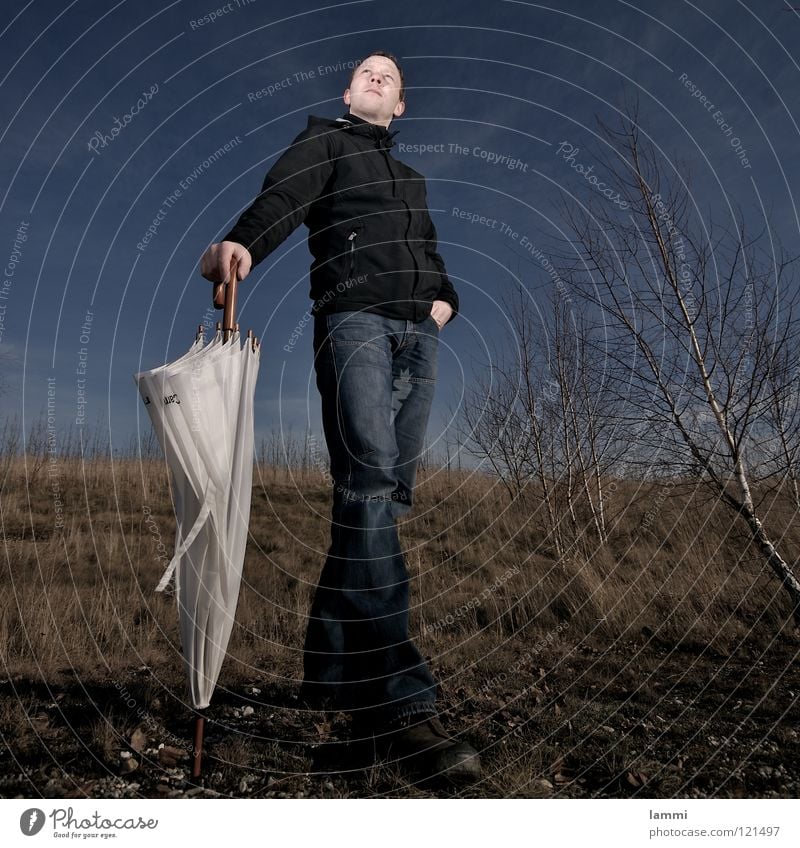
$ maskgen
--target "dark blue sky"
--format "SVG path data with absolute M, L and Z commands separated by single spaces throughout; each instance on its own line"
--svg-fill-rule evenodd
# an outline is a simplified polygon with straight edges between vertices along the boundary
M 440 250 L 461 299 L 461 315 L 443 330 L 438 395 L 428 438 L 436 442 L 473 371 L 475 358 L 505 332 L 501 301 L 517 274 L 537 298 L 552 282 L 543 263 L 521 246 L 542 247 L 557 234 L 554 212 L 561 193 L 582 193 L 586 182 L 558 151 L 564 141 L 579 151 L 574 160 L 591 166 L 597 115 L 610 120 L 627 92 L 640 95 L 642 126 L 669 158 L 678 155 L 691 166 L 696 203 L 728 225 L 731 206 L 741 205 L 755 229 L 768 209 L 787 247 L 797 243 L 798 121 L 800 15 L 778 0 L 675 2 L 555 0 L 547 4 L 493 0 L 482 2 L 341 3 L 195 2 L 33 2 L 17 8 L 2 30 L 2 102 L 0 242 L 0 350 L 4 355 L 3 413 L 23 411 L 28 422 L 46 408 L 48 387 L 53 385 L 59 429 L 74 425 L 81 399 L 86 424 L 108 426 L 113 443 L 123 447 L 147 421 L 131 375 L 183 353 L 207 311 L 210 287 L 196 271 L 201 252 L 226 231 L 259 190 L 266 171 L 313 114 L 336 116 L 347 110 L 341 99 L 353 63 L 375 48 L 398 54 L 404 66 L 408 100 L 405 116 L 394 121 L 396 156 L 427 175 L 430 209 L 439 234 Z M 257 431 L 320 429 L 318 396 L 313 381 L 310 328 L 287 354 L 283 349 L 309 305 L 307 231 L 303 225 L 252 273 L 241 289 L 241 321 L 264 339 L 256 412 Z M 509 225 L 473 223 L 457 216 L 458 209 Z M 438 144 L 435 151 L 419 155 L 400 145 Z M 512 169 L 487 157 L 519 160 Z

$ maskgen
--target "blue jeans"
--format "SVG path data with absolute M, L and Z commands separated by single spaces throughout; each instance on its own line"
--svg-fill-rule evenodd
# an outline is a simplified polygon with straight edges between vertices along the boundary
M 418 323 L 362 311 L 344 311 L 315 317 L 314 342 L 316 381 L 321 396 L 323 426 L 329 452 L 333 491 L 331 543 L 312 603 L 304 647 L 304 680 L 300 692 L 308 703 L 323 709 L 349 711 L 355 720 L 375 724 L 418 713 L 436 713 L 437 684 L 408 634 L 409 579 L 394 520 L 411 510 L 418 459 L 422 450 L 436 381 L 439 327 L 431 316 Z

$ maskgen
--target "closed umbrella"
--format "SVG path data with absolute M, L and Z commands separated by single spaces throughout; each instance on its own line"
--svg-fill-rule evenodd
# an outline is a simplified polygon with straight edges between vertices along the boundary
M 182 651 L 192 706 L 199 711 L 208 708 L 227 650 L 239 594 L 248 530 L 252 482 L 254 435 L 253 399 L 260 358 L 260 345 L 250 332 L 243 345 L 235 322 L 237 275 L 233 262 L 228 283 L 215 289 L 215 305 L 224 293 L 224 313 L 222 326 L 207 346 L 200 333 L 185 355 L 163 366 L 134 375 L 171 472 L 177 526 L 174 555 L 155 591 L 164 591 L 174 573 Z M 195 718 L 193 777 L 199 776 L 204 720 L 201 712 Z

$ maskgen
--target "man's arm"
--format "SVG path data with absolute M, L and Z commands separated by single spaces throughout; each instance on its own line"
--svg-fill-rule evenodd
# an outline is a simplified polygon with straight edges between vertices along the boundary
M 459 298 L 447 274 L 444 262 L 437 250 L 437 233 L 430 215 L 426 212 L 427 224 L 425 237 L 425 251 L 439 272 L 441 280 L 439 291 L 435 299 L 444 301 L 450 305 L 453 311 L 448 322 L 454 318 L 458 312 L 459 306 Z
M 310 204 L 319 197 L 334 168 L 330 138 L 331 129 L 315 127 L 302 131 L 267 173 L 260 193 L 248 209 L 243 212 L 235 225 L 221 240 L 241 244 L 250 252 L 253 267 L 274 250 L 306 219 Z

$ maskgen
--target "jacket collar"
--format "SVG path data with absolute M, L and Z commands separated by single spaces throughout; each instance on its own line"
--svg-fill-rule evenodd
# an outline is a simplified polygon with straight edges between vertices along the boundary
M 344 125 L 348 130 L 361 134 L 368 135 L 375 139 L 377 148 L 388 149 L 394 145 L 393 137 L 400 131 L 398 130 L 389 133 L 388 129 L 380 125 L 371 123 L 367 121 L 359 116 L 353 114 L 348 111 L 345 115 L 336 119 L 337 122 Z

